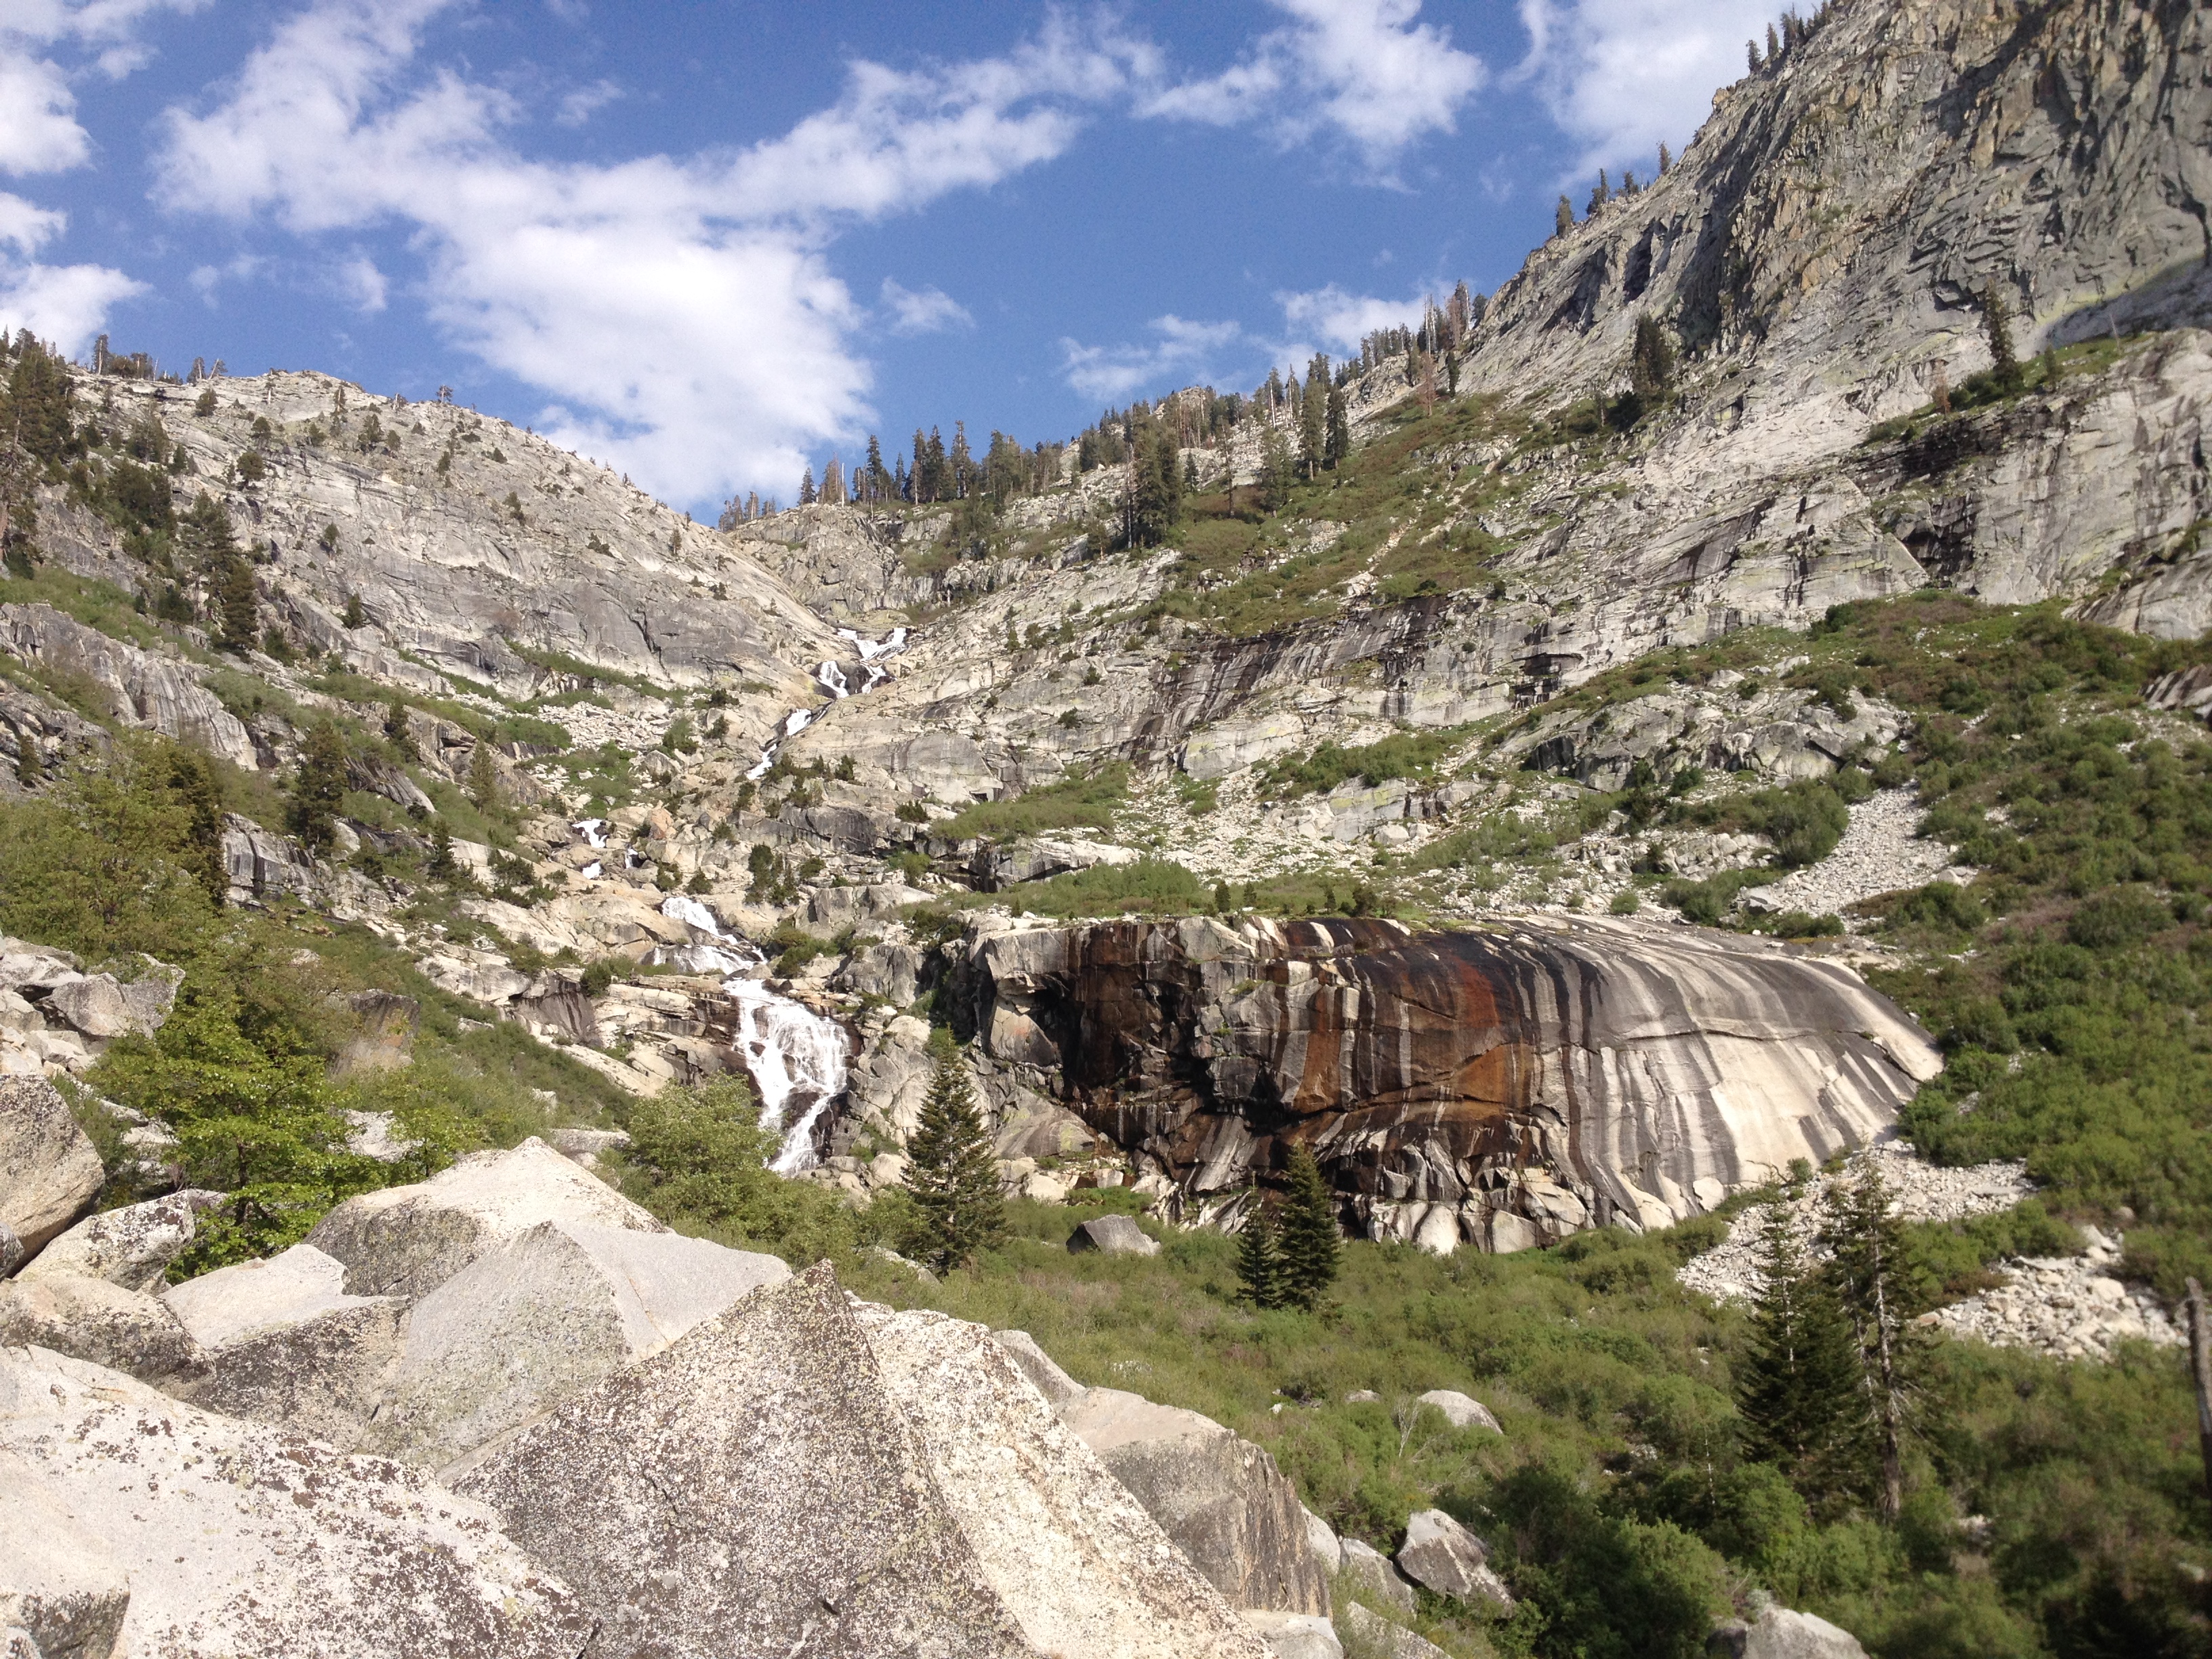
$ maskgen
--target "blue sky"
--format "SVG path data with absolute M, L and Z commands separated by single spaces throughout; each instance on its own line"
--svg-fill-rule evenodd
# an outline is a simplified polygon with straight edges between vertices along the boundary
M 1487 292 L 1547 234 L 1561 188 L 1582 202 L 1597 166 L 1649 171 L 1661 141 L 1680 149 L 1776 8 L 1767 0 L 1223 0 L 1206 4 L 714 3 L 596 0 L 0 0 L 0 320 L 81 349 L 99 331 L 180 371 L 200 356 L 245 374 L 272 367 L 326 368 L 380 392 L 457 396 L 617 465 L 677 505 L 706 510 L 735 489 L 793 495 L 801 465 L 855 453 L 872 429 L 902 448 L 917 424 L 1064 438 L 1114 404 L 1201 380 L 1236 390 L 1408 313 L 1462 278 Z

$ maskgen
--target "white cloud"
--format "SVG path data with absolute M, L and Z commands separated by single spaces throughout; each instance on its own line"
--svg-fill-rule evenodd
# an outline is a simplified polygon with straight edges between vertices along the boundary
M 580 127 L 599 110 L 617 100 L 624 95 L 622 88 L 613 81 L 603 79 L 591 86 L 570 91 L 561 101 L 556 118 L 557 124 L 568 127 Z
M 387 285 L 384 274 L 370 258 L 358 256 L 342 264 L 334 274 L 334 285 L 339 295 L 362 313 L 373 314 L 386 309 Z
M 122 300 L 145 292 L 144 286 L 118 270 L 91 264 L 55 266 L 35 264 L 18 265 L 0 259 L 0 328 L 10 333 L 27 328 L 38 337 L 56 343 L 67 353 L 76 354 L 101 330 L 110 307 Z
M 881 284 L 881 300 L 891 314 L 894 332 L 915 335 L 974 326 L 974 319 L 969 311 L 933 285 L 917 291 L 908 289 L 887 276 Z
M 1344 352 L 1357 353 L 1363 337 L 1382 328 L 1419 326 L 1423 318 L 1424 296 L 1397 300 L 1350 294 L 1334 283 L 1316 290 L 1279 293 L 1275 297 L 1282 307 L 1288 327 Z
M 524 113 L 501 92 L 413 65 L 419 31 L 447 0 L 321 0 L 280 27 L 211 110 L 169 112 L 159 167 L 164 199 L 241 220 L 265 213 L 305 235 L 394 223 L 411 227 L 429 265 L 424 286 L 432 319 L 483 360 L 550 394 L 540 426 L 682 501 L 714 500 L 742 483 L 787 491 L 809 453 L 864 428 L 871 371 L 849 343 L 866 318 L 822 255 L 841 224 L 915 209 L 951 190 L 987 185 L 1064 150 L 1092 105 L 1154 71 L 1148 48 L 1054 17 L 1037 39 L 997 59 L 896 70 L 855 63 L 840 100 L 775 139 L 731 155 L 642 158 L 613 166 L 545 165 L 520 155 L 504 137 Z
M 1218 354 L 1242 337 L 1241 325 L 1233 320 L 1214 323 L 1192 321 L 1170 314 L 1154 319 L 1150 327 L 1158 338 L 1146 343 L 1105 347 L 1086 346 L 1072 339 L 1061 340 L 1066 383 L 1084 396 L 1115 402 L 1149 386 L 1161 386 L 1171 380 L 1176 386 L 1207 378 L 1203 370 Z
M 57 51 L 93 54 L 93 66 L 118 79 L 146 62 L 150 52 L 131 35 L 136 23 L 150 12 L 165 9 L 191 13 L 207 0 L 0 0 L 0 173 L 19 176 L 67 171 L 91 160 L 92 142 L 75 117 L 76 97 Z M 146 290 L 120 270 L 94 264 L 48 265 L 30 258 L 66 228 L 66 216 L 0 192 L 0 245 L 12 246 L 20 258 L 0 255 L 0 330 L 27 329 L 74 353 L 101 329 L 112 304 Z
M 0 243 L 10 244 L 23 256 L 33 254 L 46 241 L 65 228 L 66 216 L 61 212 L 42 209 L 22 198 L 6 192 L 0 192 Z
M 1564 131 L 1583 145 L 1579 167 L 1653 166 L 1661 142 L 1680 150 L 1710 113 L 1713 92 L 1746 73 L 1745 41 L 1760 37 L 1782 9 L 1771 0 L 1521 0 L 1522 17 L 1531 35 L 1532 50 L 1515 76 L 1533 79 L 1550 113 Z
M 74 117 L 75 98 L 58 64 L 22 53 L 18 44 L 0 35 L 0 170 L 17 175 L 61 171 L 80 165 L 89 156 L 89 139 Z
M 1452 132 L 1461 107 L 1487 82 L 1487 70 L 1480 58 L 1450 46 L 1449 29 L 1418 21 L 1421 0 L 1270 0 L 1295 21 L 1258 39 L 1246 58 L 1215 77 L 1170 88 L 1148 98 L 1141 106 L 1145 113 L 1228 125 L 1255 122 L 1272 128 L 1285 143 L 1302 141 L 1322 127 L 1332 129 L 1358 149 L 1371 167 L 1385 171 L 1407 146 L 1435 131 Z

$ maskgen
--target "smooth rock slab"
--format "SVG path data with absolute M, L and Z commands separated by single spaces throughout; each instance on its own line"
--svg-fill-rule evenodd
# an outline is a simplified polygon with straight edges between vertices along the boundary
M 1004 1330 L 992 1333 L 994 1340 L 1054 1410 L 1088 1391 L 1065 1372 L 1042 1348 L 1025 1330 Z
M 422 1295 L 449 1279 L 487 1250 L 548 1221 L 568 1221 L 654 1233 L 669 1231 L 664 1224 L 542 1141 L 533 1137 L 513 1150 L 467 1155 L 428 1182 L 363 1194 L 340 1204 L 310 1232 L 306 1241 L 346 1266 L 345 1291 L 358 1295 Z
M 1293 1489 L 1265 1451 L 1199 1413 L 1160 1405 L 1122 1390 L 1094 1388 L 1061 1408 L 1061 1419 L 1086 1443 L 1232 1607 L 1322 1614 L 1328 1612 L 1329 1586 L 1310 1550 L 1304 1511 Z
M 191 1189 L 93 1215 L 52 1240 L 20 1275 L 26 1281 L 62 1273 L 100 1279 L 129 1290 L 150 1293 L 159 1290 L 169 1263 L 187 1247 L 194 1236 L 198 1214 L 222 1204 L 224 1195 L 214 1191 Z
M 1118 1214 L 1095 1218 L 1076 1227 L 1066 1243 L 1070 1253 L 1095 1252 L 1113 1255 L 1154 1255 L 1159 1252 L 1160 1244 L 1143 1232 L 1133 1218 Z
M 123 1629 L 131 1599 L 128 1576 L 100 1540 L 76 1522 L 57 1495 L 37 1479 L 29 1464 L 11 1454 L 0 1454 L 0 1488 L 8 1497 L 0 1505 L 0 1651 L 15 1659 L 15 1650 L 4 1646 L 5 1632 L 21 1632 L 43 1659 L 111 1659 Z
M 94 1200 L 106 1178 L 100 1156 L 58 1091 L 40 1077 L 20 1075 L 0 1076 L 0 1226 L 14 1233 L 25 1255 L 33 1255 L 77 1218 Z
M 290 1430 L 347 1449 L 359 1444 L 400 1352 L 407 1304 L 404 1298 L 351 1297 L 343 1292 L 343 1266 L 310 1245 L 301 1243 L 273 1258 L 237 1264 L 169 1288 L 162 1298 L 207 1352 L 207 1375 L 179 1389 L 180 1395 L 206 1408 Z
M 1399 1568 L 1409 1579 L 1436 1592 L 1475 1606 L 1487 1605 L 1506 1613 L 1514 1610 L 1514 1598 L 1494 1571 L 1487 1566 L 1487 1549 L 1481 1540 L 1451 1516 L 1438 1510 L 1415 1512 L 1408 1521 L 1407 1538 L 1395 1559 Z
M 437 1468 L 645 1355 L 658 1352 L 754 1289 L 790 1279 L 783 1261 L 672 1233 L 563 1222 L 546 1222 L 488 1251 L 414 1304 L 403 1352 L 389 1383 L 390 1403 L 367 1429 L 362 1445 Z
M 1341 1627 L 1364 1645 L 1367 1650 L 1387 1659 L 1449 1659 L 1443 1650 L 1425 1638 L 1358 1603 L 1348 1603 L 1339 1610 L 1337 1620 Z
M 395 1655 L 436 1655 L 441 1659 L 576 1659 L 592 1629 L 565 1589 L 502 1536 L 490 1512 L 386 1460 L 346 1458 L 301 1437 L 194 1409 L 117 1373 L 35 1348 L 0 1350 L 0 1456 L 12 1456 L 127 1575 L 131 1592 L 122 1647 L 134 1659 L 311 1655 L 316 1659 L 389 1659 Z
M 1449 1389 L 1435 1389 L 1419 1395 L 1419 1403 L 1433 1407 L 1441 1412 L 1455 1430 L 1477 1426 L 1501 1435 L 1503 1431 L 1494 1417 L 1484 1405 L 1465 1394 Z
M 899 1312 L 863 1303 L 854 1310 L 887 1389 L 921 1438 L 938 1485 L 989 1582 L 1037 1650 L 1070 1659 L 1260 1659 L 1262 1652 L 1218 1592 L 1172 1547 L 1157 1522 L 1081 1439 L 1062 1424 L 1005 1344 L 983 1328 L 926 1310 Z
M 453 1484 L 501 1514 L 513 1535 L 576 1589 L 605 1622 L 600 1639 L 607 1654 L 715 1655 L 718 1659 L 1035 1659 L 1014 1618 L 991 1588 L 932 1474 L 927 1454 L 889 1390 L 846 1297 L 826 1264 L 742 1300 L 662 1352 L 623 1370 L 477 1454 Z
M 1329 1619 L 1322 1616 L 1261 1609 L 1247 1609 L 1241 1615 L 1250 1630 L 1261 1638 L 1274 1659 L 1343 1659 L 1344 1650 Z

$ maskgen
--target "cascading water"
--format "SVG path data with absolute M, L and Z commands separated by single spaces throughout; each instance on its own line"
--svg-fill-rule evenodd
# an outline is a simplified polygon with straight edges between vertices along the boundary
M 880 640 L 870 639 L 848 628 L 837 629 L 837 635 L 854 646 L 866 677 L 860 685 L 854 690 L 842 665 L 827 660 L 818 665 L 814 678 L 836 701 L 864 694 L 890 678 L 882 661 L 905 650 L 909 641 L 909 629 L 899 626 Z M 814 710 L 799 709 L 787 714 L 777 733 L 763 747 L 755 764 L 744 774 L 747 781 L 758 781 L 771 769 L 784 741 L 805 730 L 817 717 Z
M 723 989 L 737 1010 L 737 1047 L 760 1099 L 762 1125 L 782 1132 L 782 1144 L 769 1166 L 779 1174 L 795 1175 L 816 1165 L 813 1132 L 822 1115 L 847 1085 L 847 1035 L 836 1022 L 770 990 L 757 980 L 726 976 Z M 660 913 L 708 936 L 711 943 L 659 949 L 655 958 L 695 972 L 736 975 L 763 963 L 763 956 L 746 941 L 725 931 L 707 905 L 688 895 L 672 894 L 664 898 Z

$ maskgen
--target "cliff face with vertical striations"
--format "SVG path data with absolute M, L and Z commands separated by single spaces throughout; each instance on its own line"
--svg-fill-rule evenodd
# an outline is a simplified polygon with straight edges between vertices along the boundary
M 1187 1218 L 1220 1214 L 1299 1144 L 1310 1145 L 1364 1231 L 1449 1249 L 1465 1241 L 1497 1250 L 1546 1243 L 1590 1225 L 1662 1226 L 1716 1206 L 1729 1191 L 1879 1139 L 1941 1060 L 1924 1033 L 1847 968 L 1796 950 L 1628 924 L 1588 922 L 1422 935 L 1386 921 L 1243 922 L 1194 920 L 982 933 L 967 949 L 959 1001 L 988 1053 L 1035 1079 L 1174 1189 Z

